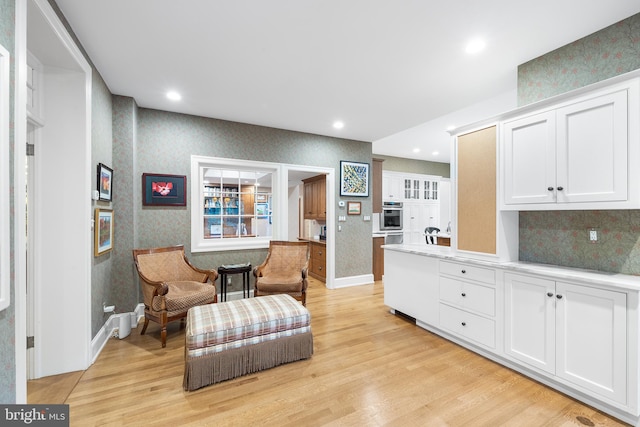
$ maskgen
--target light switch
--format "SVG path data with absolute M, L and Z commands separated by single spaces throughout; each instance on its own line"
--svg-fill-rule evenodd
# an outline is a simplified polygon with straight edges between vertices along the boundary
M 371 216 L 367 215 L 364 215 L 363 217 L 363 221 L 369 221 L 371 220 Z
M 346 216 L 339 216 L 338 219 L 339 222 L 345 222 L 346 220 Z

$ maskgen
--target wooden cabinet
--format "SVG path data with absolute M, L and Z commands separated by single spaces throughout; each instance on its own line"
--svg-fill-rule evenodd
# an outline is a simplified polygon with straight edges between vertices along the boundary
M 304 184 L 304 219 L 326 220 L 326 180 L 325 175 L 320 175 L 303 180 Z
M 372 204 L 372 211 L 374 214 L 382 212 L 382 208 L 383 192 L 383 161 L 385 160 L 373 158 L 372 161 L 372 197 L 373 195 Z
M 309 271 L 309 275 L 315 278 L 324 282 L 326 281 L 326 245 L 321 243 L 310 242 L 310 252 Z
M 374 281 L 378 281 L 382 280 L 384 273 L 384 250 L 382 247 L 384 244 L 385 237 L 373 237 L 373 246 L 372 251 L 373 255 L 372 266 Z
M 630 104 L 638 102 L 635 92 L 625 85 L 581 97 L 547 109 L 511 119 L 503 123 L 502 135 L 503 163 L 503 209 L 584 209 L 607 208 L 609 202 L 628 202 L 630 181 L 629 170 L 629 156 L 632 149 L 629 144 L 629 134 L 637 128 L 638 117 L 630 115 Z
M 439 296 L 440 302 L 439 307 L 440 327 L 449 332 L 460 336 L 477 344 L 493 349 L 497 348 L 498 338 L 496 322 L 497 308 L 496 273 L 494 269 L 479 267 L 446 261 L 440 261 Z
M 627 301 L 625 293 L 517 274 L 505 273 L 505 353 L 512 358 L 578 386 L 587 391 L 622 404 L 627 404 L 627 379 L 629 374 L 627 370 Z

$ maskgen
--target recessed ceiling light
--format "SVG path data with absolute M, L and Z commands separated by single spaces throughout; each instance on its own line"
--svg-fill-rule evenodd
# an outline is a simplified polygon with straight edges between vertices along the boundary
M 435 151 L 433 152 L 432 153 L 433 156 L 438 156 L 439 154 L 439 152 L 437 151 Z
M 344 123 L 341 121 L 336 121 L 333 123 L 333 127 L 336 129 L 342 129 L 344 127 Z
M 453 125 L 451 125 L 446 128 L 447 131 L 451 131 L 455 129 L 455 126 Z
M 413 151 L 415 153 L 419 153 L 420 151 L 420 149 L 418 148 L 414 148 Z
M 486 44 L 484 40 L 480 39 L 472 39 L 467 45 L 465 49 L 467 53 L 471 54 L 475 54 L 478 53 L 483 50 L 486 46 Z
M 177 92 L 173 91 L 169 91 L 166 95 L 168 99 L 175 101 L 177 101 L 181 100 L 181 95 Z

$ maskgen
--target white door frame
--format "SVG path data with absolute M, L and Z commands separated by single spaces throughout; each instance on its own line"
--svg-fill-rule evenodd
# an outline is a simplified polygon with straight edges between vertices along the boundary
M 44 62 L 45 110 L 44 116 L 48 120 L 42 134 L 43 141 L 40 159 L 36 158 L 36 188 L 49 187 L 52 174 L 58 180 L 56 184 L 68 191 L 52 204 L 51 192 L 40 191 L 38 199 L 29 201 L 35 204 L 37 234 L 33 249 L 36 257 L 34 275 L 36 345 L 35 350 L 35 377 L 86 369 L 91 363 L 91 273 L 92 250 L 91 229 L 91 193 L 93 178 L 91 163 L 91 67 L 66 30 L 47 0 L 31 0 L 16 3 L 16 39 L 15 156 L 15 239 L 16 335 L 15 340 L 16 362 L 16 403 L 26 403 L 26 287 L 25 194 L 23 190 L 25 185 L 26 97 L 26 69 L 27 53 L 37 41 L 31 40 L 27 46 L 28 16 L 36 16 L 46 36 L 56 41 L 67 60 L 64 67 Z

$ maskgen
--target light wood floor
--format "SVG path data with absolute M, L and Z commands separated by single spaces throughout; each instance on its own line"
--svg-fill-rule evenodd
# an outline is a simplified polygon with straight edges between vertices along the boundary
M 311 313 L 315 353 L 311 359 L 293 363 L 189 392 L 182 390 L 184 332 L 176 324 L 169 330 L 167 348 L 161 349 L 158 326 L 151 322 L 145 337 L 134 330 L 128 338 L 109 341 L 95 363 L 87 371 L 46 378 L 28 383 L 29 403 L 66 403 L 70 405 L 71 426 L 118 425 L 147 426 L 380 426 L 386 425 L 409 426 L 578 426 L 583 425 L 616 426 L 625 425 L 568 397 L 443 339 L 391 314 L 383 303 L 383 283 L 328 291 L 320 282 L 312 281 L 307 301 Z

